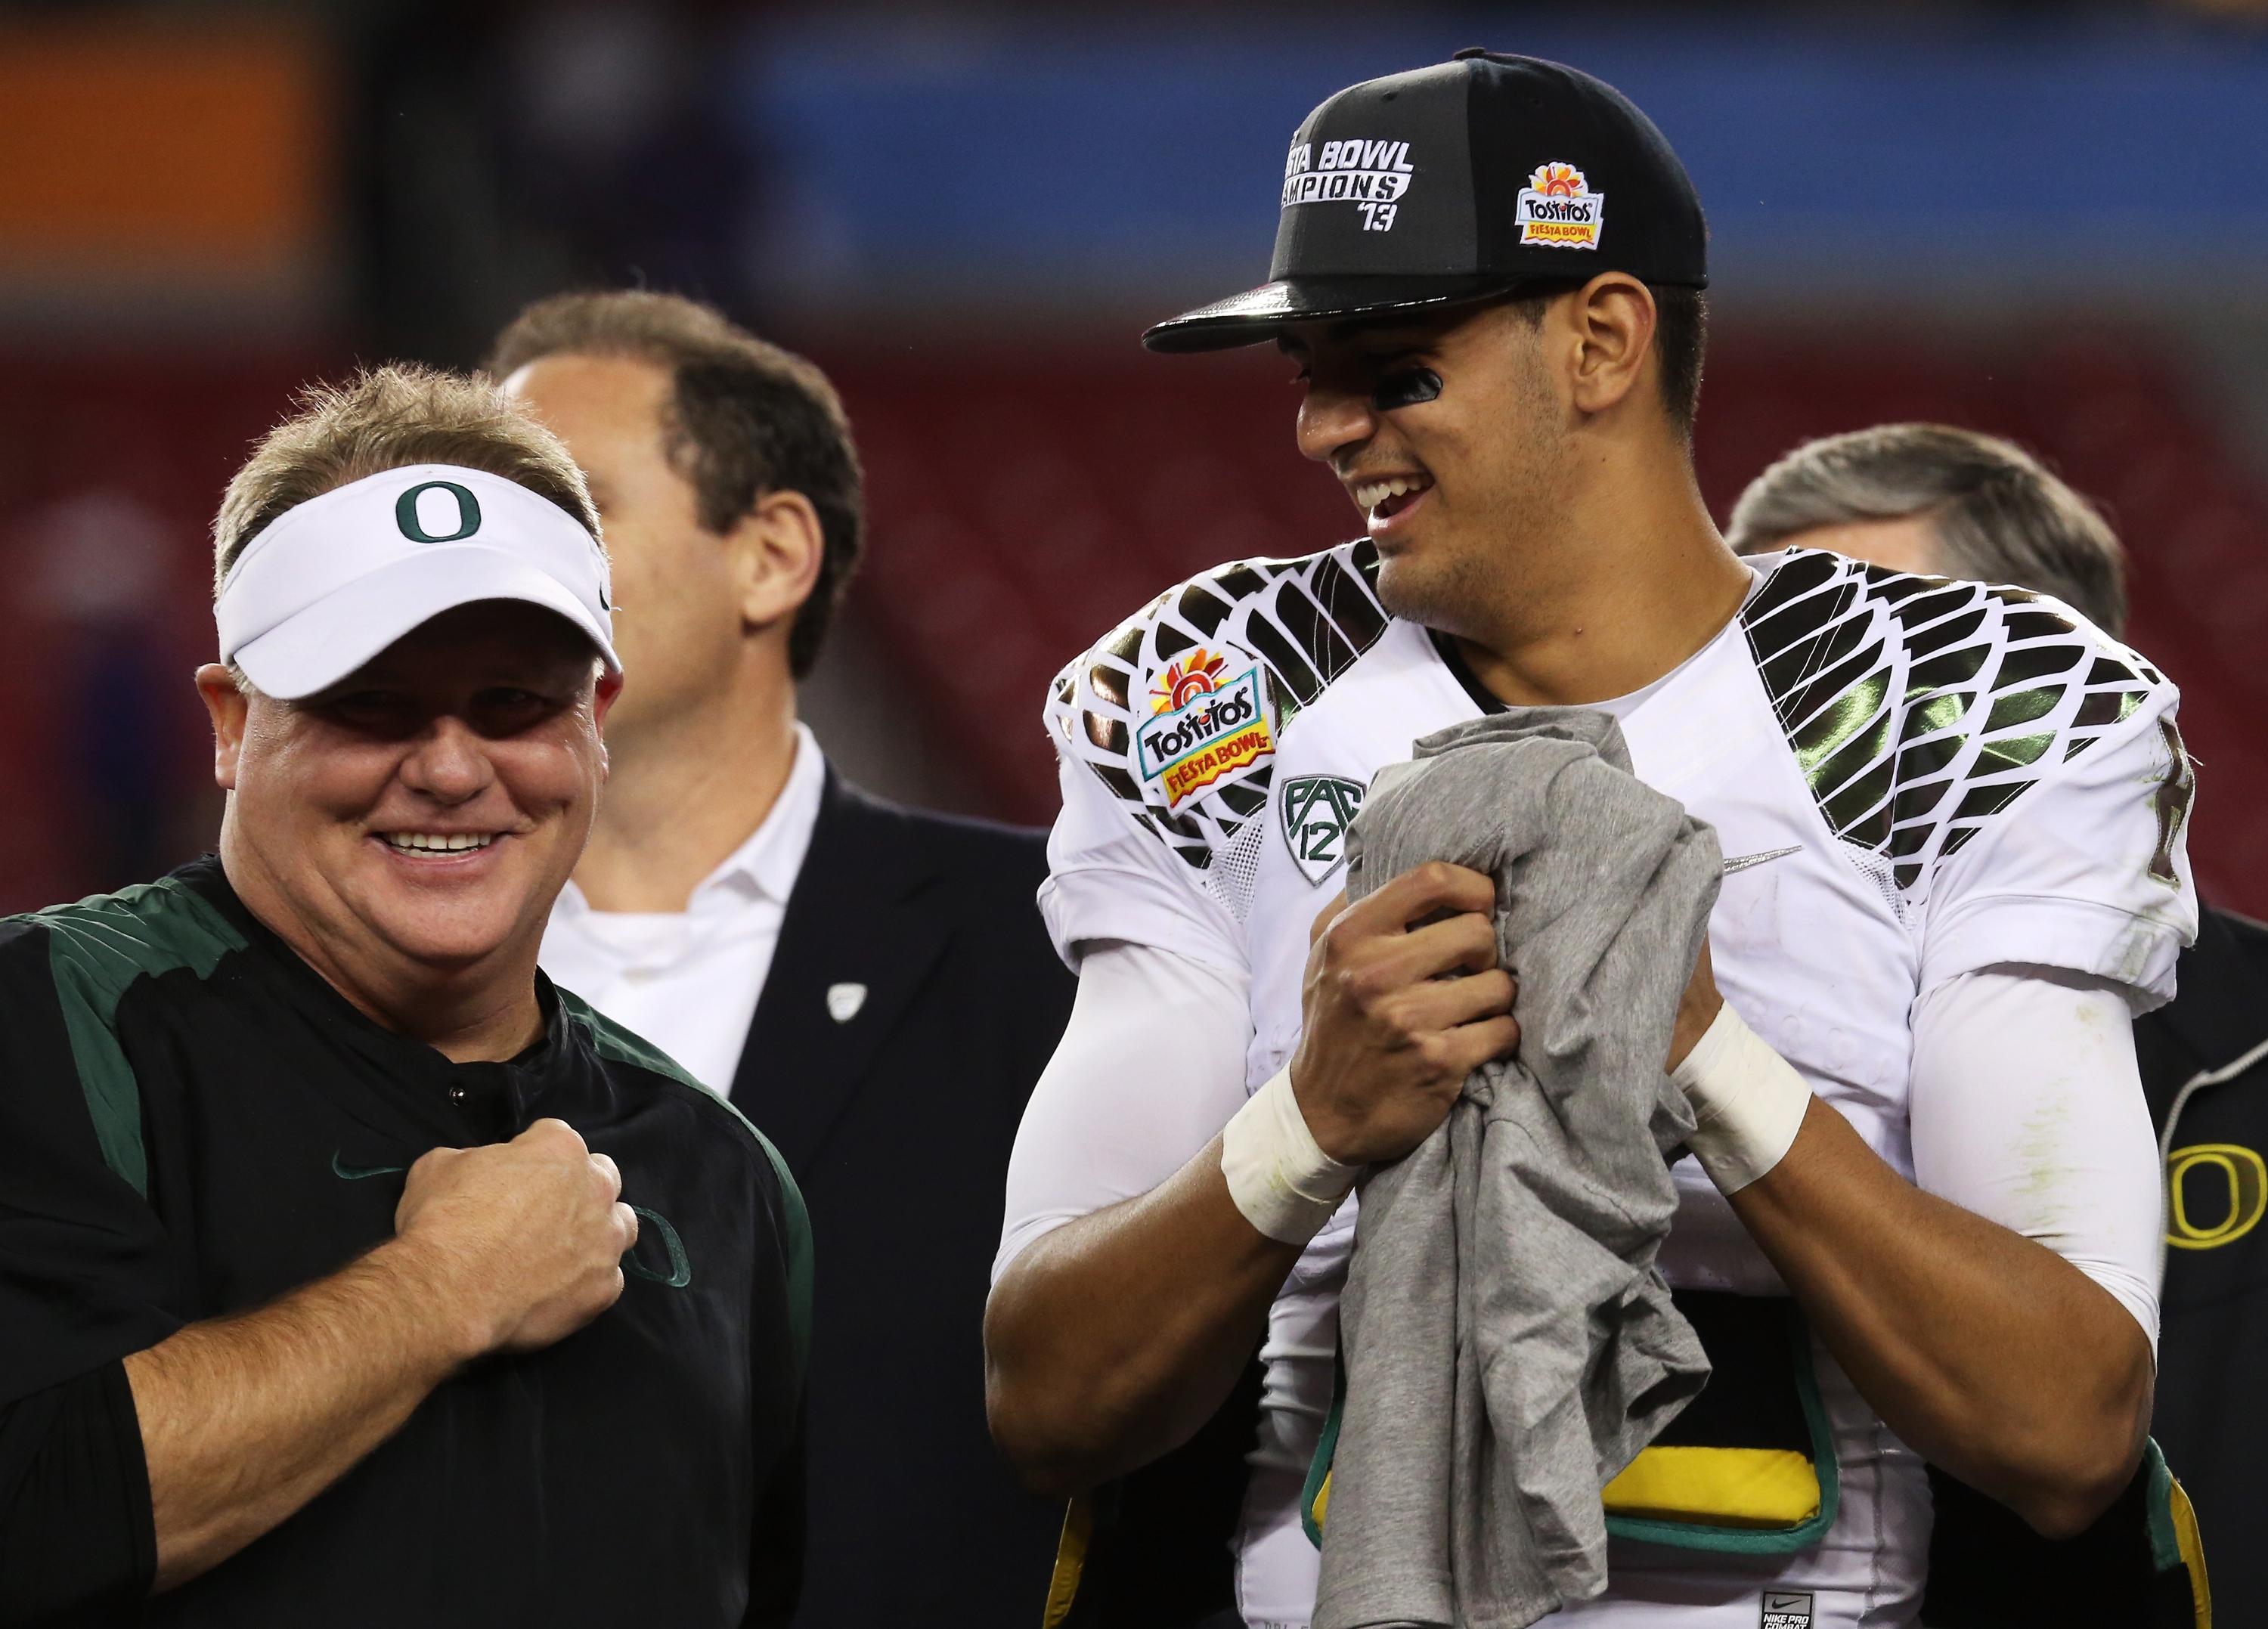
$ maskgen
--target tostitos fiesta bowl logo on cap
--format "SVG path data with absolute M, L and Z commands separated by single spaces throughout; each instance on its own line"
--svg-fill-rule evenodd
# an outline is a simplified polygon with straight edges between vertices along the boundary
M 1138 761 L 1144 780 L 1160 782 L 1169 812 L 1175 812 L 1202 791 L 1272 757 L 1274 744 L 1264 705 L 1258 664 L 1233 677 L 1225 677 L 1228 660 L 1199 648 L 1166 667 L 1151 686 L 1152 717 L 1134 732 Z
M 1521 228 L 1520 244 L 1563 248 L 1597 250 L 1602 228 L 1604 194 L 1589 191 L 1583 172 L 1568 163 L 1548 162 L 1536 168 L 1529 176 L 1529 186 L 1518 194 L 1515 217 Z

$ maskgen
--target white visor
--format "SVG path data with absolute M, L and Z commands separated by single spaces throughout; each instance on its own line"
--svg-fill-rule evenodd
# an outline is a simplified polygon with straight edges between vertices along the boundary
M 215 606 L 221 661 L 237 663 L 260 690 L 281 700 L 302 699 L 340 682 L 406 634 L 443 612 L 477 601 L 517 599 L 554 611 L 589 636 L 608 671 L 621 671 L 612 643 L 608 564 L 598 541 L 558 506 L 514 482 L 483 471 L 442 464 L 392 469 L 346 484 L 289 511 L 256 536 L 230 568 Z

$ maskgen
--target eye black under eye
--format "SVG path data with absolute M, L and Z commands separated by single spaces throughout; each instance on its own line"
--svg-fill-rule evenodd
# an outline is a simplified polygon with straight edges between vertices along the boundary
M 1431 402 L 1441 395 L 1444 383 L 1440 374 L 1429 367 L 1421 365 L 1395 370 L 1381 380 L 1370 395 L 1373 410 L 1384 412 Z

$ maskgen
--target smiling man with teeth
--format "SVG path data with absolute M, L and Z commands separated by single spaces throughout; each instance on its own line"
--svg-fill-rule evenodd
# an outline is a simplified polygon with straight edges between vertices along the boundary
M 394 846 L 405 851 L 451 852 L 482 848 L 493 841 L 497 834 L 430 834 L 398 832 L 386 834 L 386 840 Z
M 1166 352 L 1276 342 L 1299 371 L 1298 445 L 1347 490 L 1368 535 L 1301 560 L 1233 562 L 1167 590 L 1063 670 L 1046 702 L 1064 792 L 1042 904 L 1081 991 L 1019 1137 L 986 1327 L 994 1434 L 1034 1485 L 1073 1496 L 1058 1583 L 1072 1622 L 1333 1629 L 1566 1618 L 1618 1629 L 2146 1621 L 2145 1599 L 2183 1599 L 2177 1497 L 2146 1439 L 2156 1319 L 2159 1181 L 2130 1016 L 2164 1001 L 2197 910 L 2182 840 L 2191 783 L 2164 675 L 2070 608 L 2028 593 L 1907 575 L 1798 549 L 1743 563 L 1718 537 L 1691 468 L 1708 274 L 1700 202 L 1660 131 L 1610 86 L 1560 64 L 1480 51 L 1340 92 L 1292 136 L 1270 281 L 1152 328 Z M 1435 860 L 1344 907 L 1340 881 L 1372 776 L 1446 727 L 1537 705 L 1612 714 L 1638 778 L 1712 826 L 1731 857 L 1666 1062 L 1700 1123 L 1672 1170 L 1677 1210 L 1653 1272 L 1665 1278 L 1717 1377 L 1632 1463 L 1599 1463 L 1600 1504 L 1575 1501 L 1557 1552 L 1528 1569 L 1425 1544 L 1471 1507 L 1416 1513 L 1329 1480 L 1339 1424 L 1381 1418 L 1338 1323 L 1363 1174 L 1439 1137 L 1470 1072 L 1519 1045 L 1519 988 L 1498 961 L 1496 879 Z M 1510 1471 L 1466 1456 L 1440 1493 Z M 1474 1597 L 1518 1571 L 1519 1606 Z M 1525 1422 L 1491 1418 L 1516 1458 Z
M 227 800 L 217 853 L 154 882 L 0 924 L 0 1621 L 221 1625 L 778 1625 L 793 1611 L 801 1568 L 802 1426 L 811 1257 L 800 1196 L 768 1142 L 665 1057 L 543 978 L 536 957 L 548 913 L 585 844 L 607 763 L 599 727 L 620 689 L 606 557 L 584 481 L 557 440 L 489 384 L 390 368 L 307 396 L 232 481 L 217 520 L 218 660 L 197 671 Z

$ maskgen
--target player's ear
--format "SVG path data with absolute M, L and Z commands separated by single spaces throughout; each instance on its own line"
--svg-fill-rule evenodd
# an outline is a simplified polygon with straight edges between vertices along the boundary
M 751 629 L 767 627 L 793 615 L 809 597 L 816 583 L 824 552 L 824 533 L 814 504 L 801 492 L 784 490 L 764 493 L 725 536 L 744 625 Z
M 1613 272 L 1602 274 L 1555 306 L 1567 327 L 1560 340 L 1569 361 L 1568 386 L 1571 404 L 1580 414 L 1600 414 L 1623 403 L 1642 382 L 1653 349 L 1658 317 L 1652 294 L 1643 283 L 1625 273 Z
M 199 667 L 194 678 L 210 719 L 215 742 L 215 782 L 223 791 L 234 791 L 249 702 L 228 667 L 217 663 L 207 663 Z

